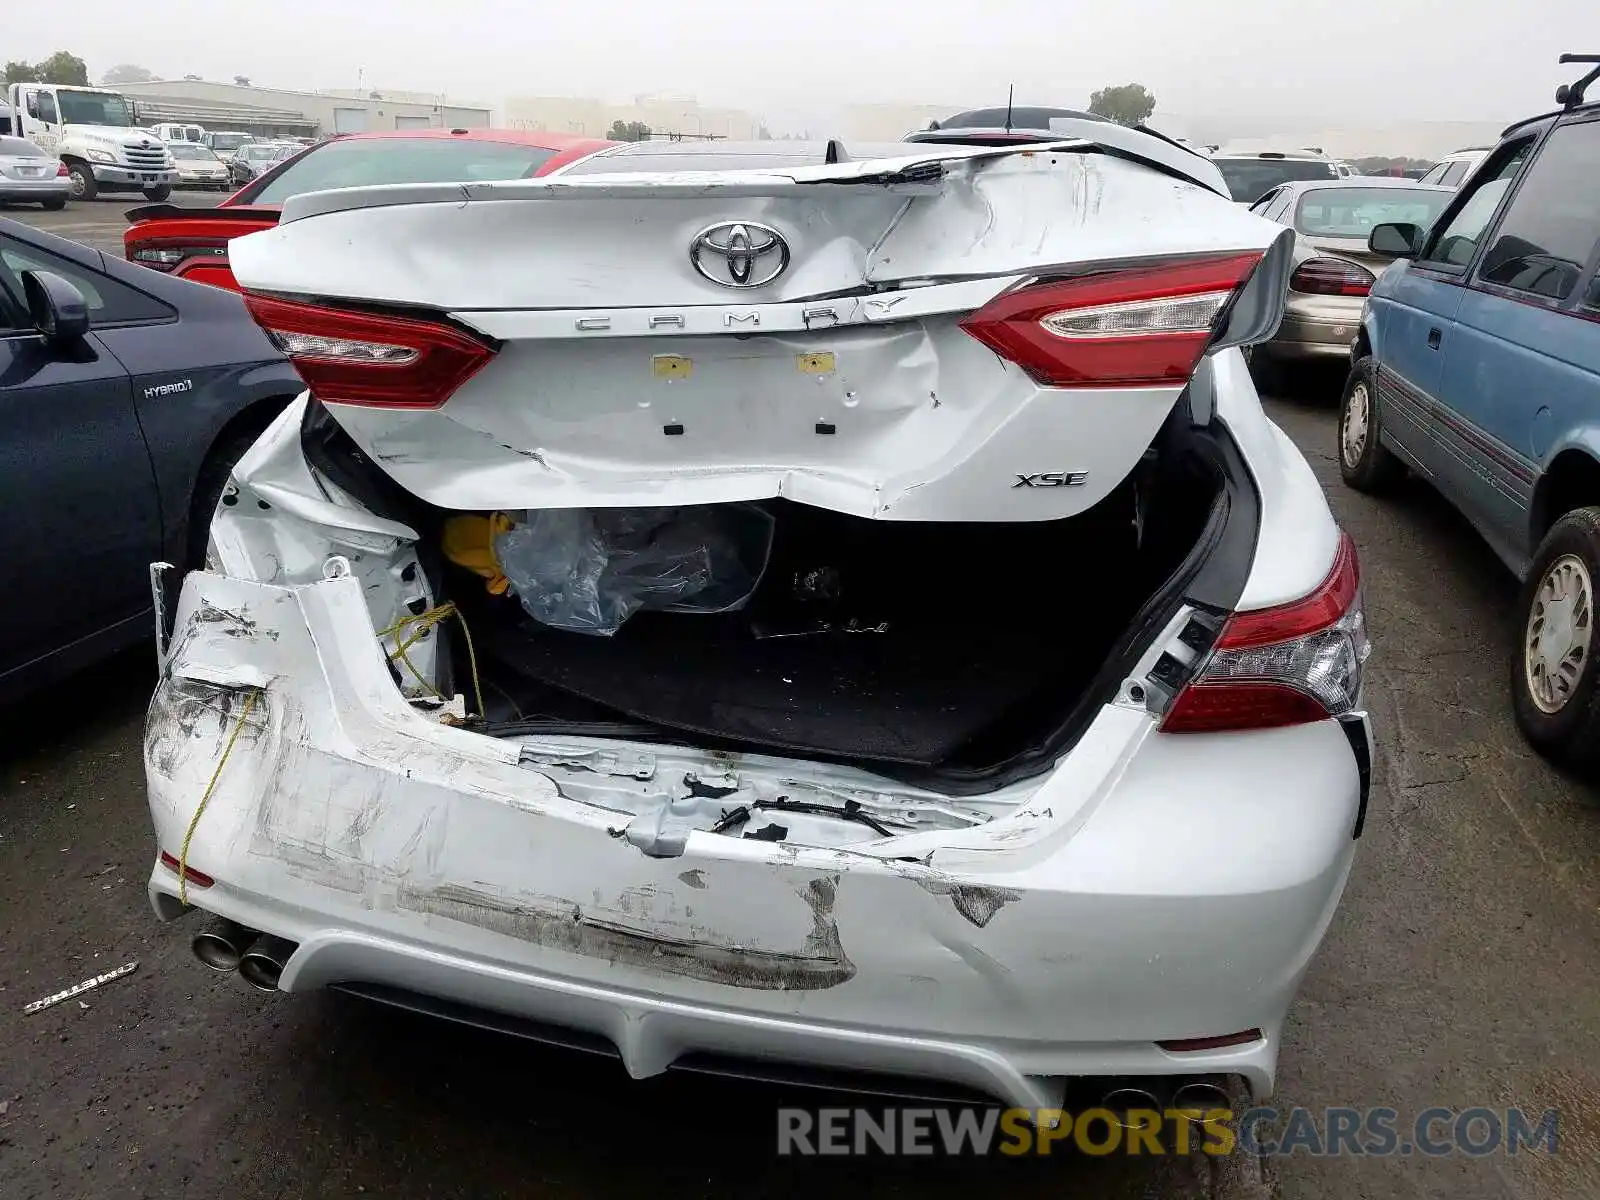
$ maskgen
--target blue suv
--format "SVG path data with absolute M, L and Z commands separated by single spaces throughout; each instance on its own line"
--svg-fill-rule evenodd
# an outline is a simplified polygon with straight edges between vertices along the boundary
M 1600 67 L 1557 95 L 1563 109 L 1511 127 L 1428 231 L 1405 225 L 1378 225 L 1370 232 L 1371 249 L 1400 258 L 1371 289 L 1341 405 L 1338 450 L 1343 480 L 1358 491 L 1376 492 L 1407 468 L 1425 477 L 1469 518 L 1505 563 L 1524 581 L 1510 678 L 1516 717 L 1528 741 L 1549 757 L 1578 768 L 1600 768 L 1600 698 L 1597 694 L 1596 582 L 1600 580 L 1600 126 L 1600 103 L 1585 104 L 1583 88 L 1600 75 Z M 1600 56 L 1564 60 L 1600 63 Z

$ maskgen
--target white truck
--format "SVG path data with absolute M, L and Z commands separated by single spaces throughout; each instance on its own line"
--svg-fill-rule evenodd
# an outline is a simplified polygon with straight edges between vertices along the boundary
M 92 200 L 100 191 L 139 191 L 152 202 L 167 199 L 178 179 L 177 167 L 162 140 L 150 131 L 137 127 L 135 105 L 130 99 L 111 89 L 36 83 L 16 83 L 8 86 L 6 118 L 10 133 L 26 138 L 67 165 L 73 200 Z

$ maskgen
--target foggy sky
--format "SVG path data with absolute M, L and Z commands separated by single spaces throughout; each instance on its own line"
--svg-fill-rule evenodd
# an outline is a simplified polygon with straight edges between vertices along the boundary
M 313 89 L 365 86 L 439 92 L 496 106 L 512 94 L 590 96 L 618 102 L 648 92 L 689 93 L 705 104 L 739 107 L 764 115 L 779 132 L 808 126 L 823 134 L 840 107 L 851 102 L 933 103 L 961 107 L 1003 103 L 1007 85 L 1015 82 L 1018 102 L 1082 106 L 1094 87 L 1140 81 L 1157 94 L 1158 112 L 1187 124 L 1265 127 L 1449 120 L 1506 121 L 1551 107 L 1554 87 L 1578 72 L 1554 61 L 1562 50 L 1600 52 L 1596 0 L 1530 0 L 1514 5 L 1478 0 L 1348 0 L 1310 4 L 1273 0 L 682 0 L 586 0 L 516 4 L 485 0 L 182 0 L 58 0 L 7 10 L 4 58 L 32 61 L 64 48 L 87 60 L 93 83 L 114 63 L 137 62 L 168 78 L 190 73 L 225 81 L 244 74 L 258 85 Z

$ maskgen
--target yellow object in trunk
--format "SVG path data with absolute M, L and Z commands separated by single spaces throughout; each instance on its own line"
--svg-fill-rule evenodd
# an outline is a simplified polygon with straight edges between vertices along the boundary
M 464 515 L 448 518 L 443 526 L 442 547 L 445 555 L 453 562 L 482 576 L 490 593 L 500 595 L 508 592 L 509 582 L 501 570 L 493 549 L 493 537 L 512 528 L 513 522 L 507 514 L 498 512 L 490 515 Z

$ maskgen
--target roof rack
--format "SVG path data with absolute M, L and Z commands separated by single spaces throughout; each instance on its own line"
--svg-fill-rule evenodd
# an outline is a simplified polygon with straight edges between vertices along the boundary
M 1585 103 L 1585 92 L 1589 84 L 1600 78 L 1600 65 L 1596 65 L 1573 84 L 1564 84 L 1557 87 L 1555 99 L 1565 112 Z M 1564 53 L 1559 58 L 1560 64 L 1600 64 L 1600 55 L 1585 55 Z

